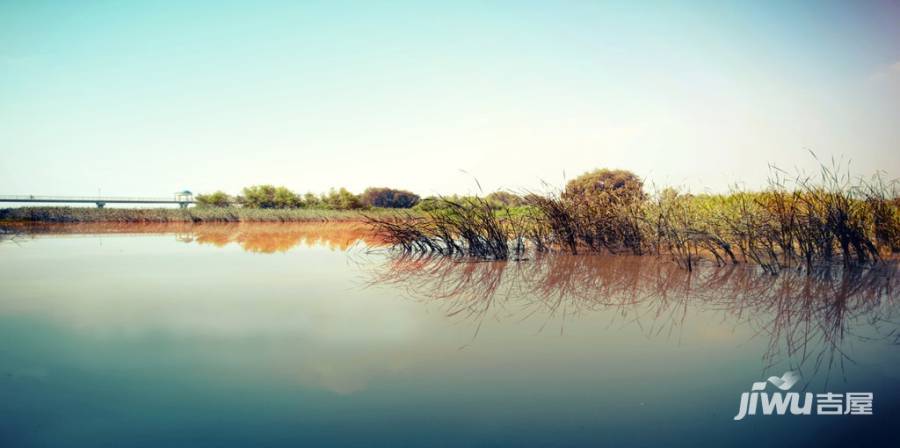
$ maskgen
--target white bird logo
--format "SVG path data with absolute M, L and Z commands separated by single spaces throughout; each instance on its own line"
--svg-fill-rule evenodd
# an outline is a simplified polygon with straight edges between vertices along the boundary
M 789 389 L 800 380 L 801 376 L 800 376 L 799 372 L 793 371 L 786 371 L 780 378 L 775 376 L 769 377 L 767 381 L 771 383 L 777 387 L 781 390 L 785 391 Z

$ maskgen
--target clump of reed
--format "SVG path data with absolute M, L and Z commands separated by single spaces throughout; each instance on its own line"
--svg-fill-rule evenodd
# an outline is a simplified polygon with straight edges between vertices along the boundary
M 490 203 L 481 197 L 468 197 L 461 200 L 445 198 L 436 198 L 435 206 L 419 215 L 407 214 L 400 218 L 381 218 L 366 214 L 366 218 L 378 236 L 404 252 L 415 252 L 451 256 L 462 256 L 486 259 L 503 260 L 520 255 L 525 249 L 524 216 L 514 216 L 507 207 L 500 212 Z
M 590 197 L 563 192 L 544 195 L 526 195 L 526 202 L 542 220 L 542 225 L 532 226 L 536 229 L 546 228 L 550 231 L 543 235 L 543 247 L 558 247 L 576 255 L 579 250 L 589 252 L 606 252 L 613 253 L 630 252 L 636 255 L 642 254 L 644 250 L 644 237 L 639 226 L 641 215 L 640 200 L 615 194 L 596 195 Z

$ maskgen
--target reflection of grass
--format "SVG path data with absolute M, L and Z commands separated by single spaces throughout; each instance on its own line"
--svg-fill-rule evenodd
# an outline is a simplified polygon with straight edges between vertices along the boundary
M 653 258 L 635 256 L 573 255 L 563 254 L 540 254 L 528 262 L 494 261 L 467 262 L 442 256 L 401 255 L 387 258 L 385 263 L 371 266 L 369 273 L 372 285 L 386 284 L 406 291 L 409 296 L 439 305 L 449 317 L 473 321 L 479 329 L 483 323 L 504 319 L 521 320 L 534 318 L 548 322 L 556 318 L 561 326 L 569 320 L 584 314 L 615 311 L 609 315 L 620 319 L 624 325 L 638 324 L 650 336 L 671 335 L 682 327 L 690 309 L 716 314 L 738 325 L 749 324 L 758 337 L 769 338 L 763 360 L 770 366 L 789 359 L 799 365 L 808 364 L 827 373 L 851 360 L 843 347 L 846 336 L 863 341 L 877 336 L 888 343 L 900 344 L 900 328 L 897 320 L 900 280 L 897 261 L 890 261 L 869 269 L 833 267 L 815 268 L 810 272 L 786 270 L 776 277 L 747 265 L 716 267 L 711 263 L 698 263 L 691 272 Z
M 166 209 L 162 208 L 144 209 L 68 207 L 24 207 L 21 208 L 0 209 L 0 221 L 50 222 L 73 223 L 96 222 L 140 222 L 147 223 L 158 222 L 292 222 L 323 221 L 359 221 L 363 219 L 358 211 L 315 209 L 272 209 L 230 208 L 208 208 Z M 381 209 L 366 210 L 367 215 L 386 217 L 395 216 L 397 212 L 393 210 Z

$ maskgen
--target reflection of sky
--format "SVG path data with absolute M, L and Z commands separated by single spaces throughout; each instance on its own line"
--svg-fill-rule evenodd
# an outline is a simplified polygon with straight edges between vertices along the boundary
M 366 445 L 372 436 L 398 444 L 426 441 L 442 444 L 470 445 L 474 439 L 513 445 L 581 444 L 600 441 L 657 444 L 665 439 L 687 444 L 705 438 L 721 442 L 758 443 L 759 438 L 743 438 L 731 425 L 739 394 L 762 376 L 761 354 L 767 342 L 718 312 L 688 309 L 684 322 L 673 334 L 653 332 L 615 310 L 585 313 L 546 323 L 540 314 L 524 320 L 500 307 L 484 321 L 475 337 L 475 323 L 446 317 L 444 303 L 408 300 L 394 287 L 362 287 L 366 279 L 341 251 L 302 247 L 272 256 L 243 251 L 238 247 L 183 244 L 166 235 L 109 238 L 38 238 L 19 245 L 0 244 L 0 365 L 7 377 L 0 380 L 0 394 L 16 413 L 0 425 L 0 434 L 20 435 L 37 422 L 44 428 L 33 440 L 103 441 L 103 433 L 123 437 L 144 434 L 144 444 L 184 441 L 191 434 L 210 434 L 207 442 L 296 441 Z M 830 387 L 872 390 L 884 397 L 878 424 L 892 417 L 890 402 L 898 386 L 896 349 L 870 343 L 854 351 L 860 364 L 848 367 L 849 384 Z M 867 420 L 824 424 L 814 419 L 788 425 L 770 419 L 757 433 L 802 442 L 871 423 Z M 146 427 L 170 429 L 144 433 Z
M 765 182 L 769 161 L 785 168 L 815 168 L 805 149 L 815 150 L 824 160 L 842 153 L 853 159 L 852 170 L 864 174 L 900 166 L 896 121 L 900 113 L 900 6 L 889 0 L 868 2 L 620 2 L 379 2 L 138 2 L 3 2 L 0 7 L 0 119 L 4 161 L 0 166 L 0 192 L 28 194 L 87 194 L 162 195 L 181 189 L 238 192 L 241 187 L 264 181 L 319 192 L 342 185 L 354 190 L 389 184 L 427 194 L 472 191 L 472 179 L 456 171 L 459 167 L 475 174 L 486 188 L 534 188 L 600 166 L 631 169 L 657 183 L 723 190 L 738 179 L 755 186 Z

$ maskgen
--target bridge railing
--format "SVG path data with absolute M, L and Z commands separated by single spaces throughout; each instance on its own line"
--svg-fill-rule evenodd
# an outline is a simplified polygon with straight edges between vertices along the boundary
M 173 196 L 169 197 L 136 197 L 114 196 L 59 196 L 25 195 L 0 195 L 0 201 L 30 201 L 39 202 L 43 200 L 50 201 L 73 201 L 96 202 L 114 202 L 119 201 L 142 202 L 171 202 L 175 203 L 182 202 L 195 202 L 192 200 L 183 200 L 177 199 Z

